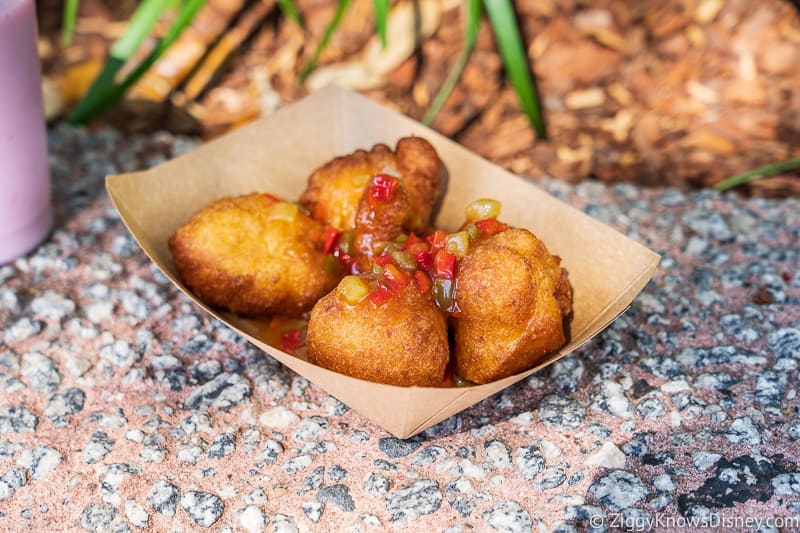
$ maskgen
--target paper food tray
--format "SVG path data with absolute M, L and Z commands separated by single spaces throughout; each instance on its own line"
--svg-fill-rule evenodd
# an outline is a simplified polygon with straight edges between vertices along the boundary
M 654 273 L 659 255 L 537 188 L 534 184 L 507 172 L 421 124 L 344 89 L 329 87 L 281 109 L 277 112 L 204 145 L 190 153 L 146 171 L 106 177 L 107 190 L 122 219 L 145 252 L 175 285 L 203 308 L 271 356 L 399 438 L 408 438 L 518 381 L 561 358 L 597 334 L 625 310 Z M 464 388 L 397 387 L 359 380 L 320 368 L 260 341 L 251 321 L 210 308 L 198 300 L 179 280 L 167 246 L 169 237 L 190 215 L 219 197 L 261 191 L 296 200 L 304 189 L 310 172 L 331 158 L 381 142 L 393 146 L 399 138 L 413 134 L 424 137 L 435 147 L 447 170 L 447 188 L 435 222 L 437 227 L 454 231 L 462 221 L 465 205 L 478 197 L 491 197 L 502 202 L 501 220 L 512 225 L 527 228 L 543 240 L 551 252 L 560 255 L 575 293 L 569 345 L 532 369 L 492 383 Z

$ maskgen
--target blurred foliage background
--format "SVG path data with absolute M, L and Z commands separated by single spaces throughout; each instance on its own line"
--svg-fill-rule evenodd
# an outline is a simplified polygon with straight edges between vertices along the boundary
M 797 195 L 800 189 L 796 168 L 800 165 L 800 24 L 796 6 L 783 0 L 708 0 L 643 3 L 626 0 L 145 0 L 141 2 L 101 0 L 39 0 L 38 7 L 48 116 L 136 131 L 162 129 L 213 137 L 270 112 L 331 82 L 347 86 L 425 123 L 499 164 L 532 178 L 546 174 L 570 181 L 588 178 L 687 187 L 719 186 L 729 176 L 750 172 L 736 179 L 747 193 L 763 195 Z

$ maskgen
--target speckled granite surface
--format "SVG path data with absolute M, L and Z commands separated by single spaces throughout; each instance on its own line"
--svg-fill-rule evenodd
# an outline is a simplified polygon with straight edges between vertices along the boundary
M 604 531 L 626 525 L 635 530 L 688 530 L 691 523 L 726 526 L 728 530 L 800 530 L 800 420 L 797 395 L 800 354 L 800 202 L 739 199 L 705 192 L 645 191 L 629 186 L 543 184 L 549 191 L 664 254 L 660 270 L 626 314 L 589 344 L 551 367 L 411 439 L 397 440 L 249 345 L 188 302 L 157 272 L 125 231 L 102 188 L 104 174 L 143 168 L 192 148 L 194 142 L 163 135 L 127 138 L 106 130 L 92 134 L 58 125 L 50 134 L 58 226 L 50 239 L 32 254 L 0 269 L 0 531 L 192 531 L 204 528 L 215 531 Z

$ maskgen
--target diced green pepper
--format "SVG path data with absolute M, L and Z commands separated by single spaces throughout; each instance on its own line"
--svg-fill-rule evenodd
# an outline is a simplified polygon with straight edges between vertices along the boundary
M 417 264 L 415 257 L 410 254 L 406 252 L 400 251 L 391 251 L 391 256 L 395 263 L 401 268 L 405 270 L 410 271 L 416 270 Z
M 344 301 L 350 305 L 356 305 L 366 297 L 370 291 L 369 287 L 364 280 L 354 275 L 351 275 L 344 277 L 337 287 L 337 291 Z
M 462 231 L 450 234 L 447 238 L 445 246 L 445 250 L 459 258 L 465 257 L 469 248 L 469 242 L 470 240 L 468 231 Z
M 438 307 L 443 310 L 447 311 L 453 309 L 455 302 L 455 284 L 452 279 L 440 278 L 435 278 L 433 284 L 434 299 Z
M 496 218 L 500 215 L 502 204 L 497 200 L 485 198 L 481 198 L 470 203 L 465 210 L 465 214 L 467 221 L 471 221 L 492 218 Z

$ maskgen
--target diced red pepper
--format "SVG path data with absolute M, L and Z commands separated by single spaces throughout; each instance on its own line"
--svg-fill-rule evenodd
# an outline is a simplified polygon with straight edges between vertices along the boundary
M 420 268 L 426 270 L 430 270 L 433 265 L 433 254 L 429 251 L 422 251 L 416 254 L 415 258 Z
M 418 270 L 414 272 L 414 275 L 417 286 L 422 293 L 426 293 L 432 288 L 432 283 L 429 277 L 423 271 Z
M 370 194 L 373 199 L 381 201 L 390 201 L 394 199 L 396 187 L 399 183 L 399 179 L 395 177 L 385 174 L 377 174 L 372 178 L 372 182 L 370 186 Z
M 502 232 L 508 230 L 508 224 L 498 222 L 496 219 L 484 219 L 474 223 L 477 228 L 484 234 L 489 235 L 494 235 Z
M 413 246 L 420 243 L 426 243 L 425 239 L 419 237 L 412 231 L 408 236 L 405 242 L 403 247 L 403 251 L 408 251 Z
M 434 258 L 434 272 L 435 276 L 449 279 L 453 279 L 455 275 L 455 270 L 456 256 L 444 250 L 439 250 Z
M 324 230 L 323 245 L 323 253 L 328 254 L 332 252 L 336 246 L 339 238 L 342 233 L 337 230 L 327 225 Z
M 385 266 L 388 265 L 393 264 L 393 259 L 390 254 L 386 254 L 376 257 L 374 260 L 375 263 L 381 266 Z
M 437 230 L 426 238 L 433 249 L 437 249 L 444 248 L 448 235 L 448 233 L 442 230 Z
M 430 245 L 425 241 L 421 241 L 415 243 L 410 246 L 404 247 L 404 251 L 414 256 L 415 256 L 421 252 L 430 252 Z
M 384 267 L 383 272 L 383 277 L 393 291 L 397 291 L 407 286 L 411 281 L 411 274 L 401 270 L 396 265 L 391 264 Z
M 382 285 L 378 285 L 377 289 L 371 293 L 368 297 L 373 304 L 377 306 L 381 305 L 387 301 L 392 298 L 393 294 L 389 289 Z
M 353 257 L 336 249 L 335 253 L 334 251 L 335 256 L 342 265 L 345 271 L 351 274 L 355 274 L 359 273 L 357 262 Z
M 269 193 L 262 193 L 263 196 L 269 200 L 273 202 L 281 202 L 284 201 L 280 198 Z
M 293 351 L 304 345 L 305 343 L 302 337 L 302 331 L 298 329 L 282 332 L 280 344 L 280 349 L 287 352 Z

